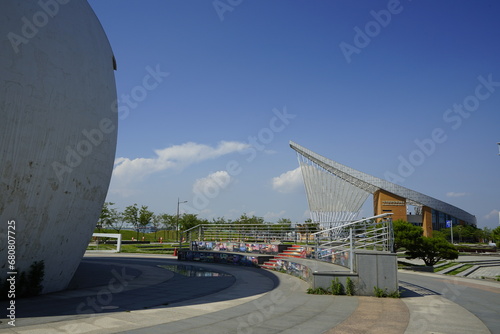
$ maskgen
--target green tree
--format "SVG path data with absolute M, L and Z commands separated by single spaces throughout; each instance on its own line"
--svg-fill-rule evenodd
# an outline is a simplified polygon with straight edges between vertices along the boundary
M 160 224 L 164 226 L 164 229 L 171 230 L 176 230 L 176 217 L 175 215 L 171 215 L 166 213 L 162 213 L 162 214 L 157 215 L 157 219 L 159 220 Z
M 291 227 L 292 223 L 292 221 L 290 219 L 286 218 L 280 218 L 277 222 L 277 223 L 275 224 L 280 225 L 284 227 Z
M 195 214 L 190 214 L 184 213 L 180 218 L 179 216 L 179 221 L 180 231 L 184 231 L 203 223 L 204 223 L 202 220 L 198 219 L 197 215 Z
M 473 226 L 467 225 L 459 225 L 455 227 L 454 226 L 453 230 L 458 232 L 458 241 L 459 243 L 466 242 L 474 242 L 478 241 L 476 238 L 476 230 L 478 229 Z M 454 235 L 455 237 L 455 232 Z
M 312 223 L 312 221 L 311 219 L 307 219 L 303 224 L 297 224 L 297 232 L 305 234 L 308 234 L 318 232 L 320 229 L 319 223 Z
M 115 230 L 118 234 L 123 227 L 124 223 L 123 218 L 116 208 L 113 208 L 114 203 L 110 202 L 105 202 L 102 209 L 98 224 L 98 226 L 103 227 L 111 228 Z
M 311 219 L 307 219 L 303 224 L 297 224 L 297 228 L 296 231 L 301 235 L 300 239 L 304 238 L 306 239 L 306 243 L 309 243 L 310 238 L 310 234 L 318 232 L 320 230 L 320 226 L 319 223 L 313 223 Z
M 139 215 L 138 220 L 139 225 L 143 228 L 147 227 L 147 226 L 151 221 L 154 214 L 153 212 L 148 209 L 148 206 L 144 206 L 144 204 L 139 211 Z M 144 235 L 144 229 L 143 231 L 143 237 Z
M 216 218 L 212 218 L 212 222 L 210 223 L 215 224 L 221 225 L 224 224 L 230 224 L 231 222 L 231 220 L 227 220 L 223 217 L 220 217 Z
M 482 228 L 484 229 L 477 229 L 475 233 L 475 237 L 478 242 L 487 243 L 491 240 L 491 229 L 487 227 Z
M 153 223 L 158 225 L 153 225 L 156 226 L 163 226 L 164 233 L 163 234 L 163 239 L 167 239 L 166 238 L 165 230 L 176 230 L 176 216 L 165 213 L 160 214 L 156 215 L 153 218 Z M 156 235 L 155 233 L 155 237 L 156 239 Z
M 393 222 L 394 238 L 394 252 L 401 248 L 409 249 L 416 241 L 419 238 L 423 235 L 423 229 L 420 227 L 407 222 L 402 220 L 397 220 Z
M 162 224 L 161 216 L 156 214 L 154 214 L 151 218 L 151 223 L 154 228 L 154 236 L 155 242 L 157 239 L 157 232 L 160 227 Z
M 100 233 L 102 228 L 106 225 L 106 223 L 110 216 L 110 206 L 114 205 L 114 203 L 108 202 L 104 202 L 102 207 L 100 216 L 98 220 L 96 228 L 97 227 L 99 231 Z
M 451 241 L 451 237 L 448 228 L 448 233 L 445 233 L 443 229 L 441 230 L 436 230 L 432 231 L 432 237 L 435 238 L 440 238 L 444 239 L 448 241 Z M 454 242 L 459 239 L 454 237 Z M 455 236 L 455 233 L 454 234 Z
M 496 243 L 498 248 L 499 246 L 500 248 L 500 226 L 498 227 L 497 227 L 491 231 L 491 235 L 492 241 Z
M 128 223 L 132 225 L 133 225 L 137 232 L 137 239 L 139 239 L 139 210 L 136 203 L 135 205 L 130 205 L 126 207 L 123 213 L 123 219 Z
M 437 237 L 430 238 L 428 237 L 422 236 L 417 239 L 415 243 L 411 244 L 407 249 L 406 254 L 409 258 L 417 258 L 422 259 L 427 266 L 432 266 L 442 259 L 452 260 L 458 258 L 458 252 L 454 246 L 443 238 Z
M 251 217 L 247 216 L 247 214 L 245 213 L 243 213 L 238 220 L 237 220 L 232 223 L 237 224 L 254 224 L 256 225 L 265 223 L 264 219 L 261 217 L 257 217 L 254 215 Z

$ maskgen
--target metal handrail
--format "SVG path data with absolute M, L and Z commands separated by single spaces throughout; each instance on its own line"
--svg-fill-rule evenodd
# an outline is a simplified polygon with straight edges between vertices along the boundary
M 353 272 L 353 257 L 355 249 L 375 248 L 379 250 L 392 251 L 393 239 L 392 223 L 391 219 L 378 220 L 382 218 L 390 217 L 393 213 L 382 214 L 346 223 L 311 234 L 307 229 L 276 224 L 200 224 L 185 231 L 188 241 L 216 241 L 225 239 L 230 242 L 265 242 L 270 243 L 286 241 L 302 241 L 305 233 L 307 244 L 310 240 L 309 236 L 313 237 L 314 258 L 320 260 L 325 256 L 333 255 L 343 252 L 349 252 L 349 267 Z
M 389 219 L 381 222 L 377 222 L 378 219 L 390 216 L 391 212 L 355 221 L 318 232 L 314 234 L 316 238 L 316 259 L 320 260 L 326 256 L 333 256 L 339 253 L 345 252 L 349 252 L 349 267 L 352 273 L 354 269 L 353 258 L 355 249 L 365 249 L 368 247 L 381 248 L 386 251 L 392 251 L 393 241 L 392 221 Z M 323 233 L 330 240 L 320 243 L 325 239 L 320 237 Z M 347 237 L 347 230 L 349 233 Z M 381 226 L 377 225 L 384 224 Z M 338 245 L 333 245 L 335 243 Z
M 364 218 L 360 220 L 349 222 L 348 222 L 345 224 L 341 225 L 328 229 L 322 230 L 318 232 L 313 233 L 310 235 L 314 235 L 327 232 L 333 230 L 340 229 L 338 228 L 343 228 L 349 226 L 369 220 L 377 219 L 386 217 L 391 215 L 394 213 L 386 213 L 382 214 L 366 218 Z

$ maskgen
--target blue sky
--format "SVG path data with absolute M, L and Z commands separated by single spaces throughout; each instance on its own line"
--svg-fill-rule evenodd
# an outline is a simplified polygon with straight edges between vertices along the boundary
M 500 207 L 500 157 L 498 151 L 500 116 L 500 3 L 493 1 L 264 1 L 89 0 L 109 37 L 118 65 L 116 75 L 120 112 L 117 158 L 107 201 L 115 202 L 120 209 L 131 204 L 147 205 L 155 212 L 175 213 L 178 199 L 189 202 L 181 205 L 182 212 L 194 213 L 204 218 L 224 217 L 235 220 L 243 213 L 263 217 L 270 222 L 285 217 L 299 223 L 308 218 L 307 203 L 295 153 L 287 144 L 292 140 L 322 155 L 359 170 L 386 179 L 397 178 L 397 183 L 457 206 L 477 216 L 479 227 L 497 227 Z M 372 210 L 369 199 L 360 214 L 368 217 Z

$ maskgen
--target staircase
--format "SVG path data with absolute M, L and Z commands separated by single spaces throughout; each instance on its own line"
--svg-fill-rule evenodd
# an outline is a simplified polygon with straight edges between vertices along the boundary
M 302 258 L 301 253 L 303 250 L 303 246 L 297 245 L 292 245 L 286 249 L 282 252 L 278 254 L 273 258 L 261 265 L 261 268 L 273 270 L 277 268 L 277 262 L 282 259 L 291 258 Z

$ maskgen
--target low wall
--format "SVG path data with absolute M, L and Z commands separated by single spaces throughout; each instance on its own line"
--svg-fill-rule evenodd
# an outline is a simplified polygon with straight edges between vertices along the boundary
M 354 273 L 346 272 L 336 272 L 326 271 L 324 272 L 317 272 L 313 273 L 313 280 L 311 286 L 312 288 L 316 288 L 321 287 L 325 289 L 330 288 L 333 280 L 338 279 L 338 282 L 342 284 L 346 289 L 347 285 L 347 278 L 350 278 L 356 288 L 359 283 L 359 278 L 358 274 Z M 359 291 L 355 289 L 355 295 L 367 295 L 372 296 L 373 294 L 363 294 Z
M 193 241 L 190 245 L 190 250 L 197 251 L 206 251 L 229 252 L 245 253 L 260 254 L 271 254 L 275 255 L 281 252 L 291 246 L 289 245 L 273 243 L 256 243 L 234 242 L 227 242 L 205 241 Z
M 179 250 L 178 256 L 178 260 L 186 261 L 190 261 L 212 263 L 230 264 L 234 265 L 253 266 L 258 266 L 274 257 L 271 255 L 250 255 L 227 252 L 207 251 L 185 250 Z
M 275 270 L 281 272 L 286 273 L 290 275 L 298 277 L 304 280 L 313 286 L 313 270 L 306 264 L 296 262 L 301 260 L 295 260 L 292 258 L 283 259 L 283 258 L 277 261 L 275 265 Z
M 328 262 L 304 259 L 285 258 L 279 259 L 276 263 L 276 270 L 282 272 L 298 277 L 308 282 L 311 288 L 315 289 L 320 287 L 325 289 L 330 288 L 332 281 L 336 279 L 346 287 L 347 285 L 347 277 L 351 279 L 355 287 L 355 294 L 363 296 L 374 296 L 374 287 L 386 290 L 390 293 L 398 290 L 397 269 L 397 258 L 395 253 L 356 250 L 354 256 L 355 269 L 352 273 L 345 267 L 328 266 Z
M 356 250 L 354 256 L 354 273 L 343 267 L 336 267 L 332 263 L 310 259 L 298 258 L 280 258 L 276 263 L 276 270 L 285 273 L 298 277 L 308 282 L 311 288 L 321 287 L 325 289 L 331 287 L 332 280 L 336 279 L 346 287 L 348 277 L 353 281 L 356 295 L 365 296 L 374 296 L 374 286 L 390 293 L 398 291 L 397 268 L 397 257 L 395 253 L 372 251 Z M 238 265 L 251 266 L 259 266 L 275 256 L 271 255 L 199 250 L 180 250 L 178 254 L 178 260 Z
M 359 279 L 356 288 L 360 295 L 374 295 L 374 287 L 377 287 L 381 289 L 387 289 L 387 292 L 391 293 L 398 290 L 397 267 L 397 254 L 393 253 L 372 251 L 357 250 L 355 253 L 355 266 L 354 270 L 358 275 Z

